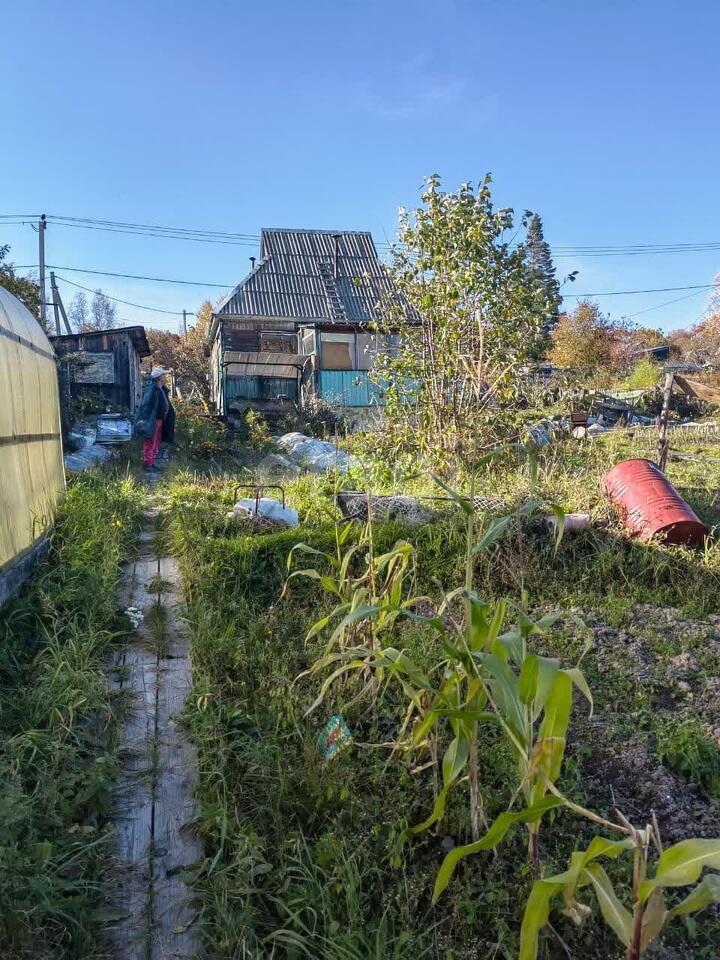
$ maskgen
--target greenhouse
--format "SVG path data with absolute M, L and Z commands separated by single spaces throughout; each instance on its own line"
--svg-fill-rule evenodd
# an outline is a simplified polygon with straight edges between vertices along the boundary
M 29 310 L 12 294 L 0 286 L 0 379 L 2 398 L 0 405 L 0 556 L 0 605 L 15 591 L 45 546 L 47 534 L 52 524 L 55 507 L 64 489 L 64 481 L 57 372 L 54 353 L 46 335 Z

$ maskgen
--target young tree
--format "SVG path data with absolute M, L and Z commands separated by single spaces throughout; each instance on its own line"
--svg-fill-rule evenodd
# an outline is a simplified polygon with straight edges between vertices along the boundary
M 13 264 L 7 260 L 10 249 L 9 245 L 0 245 L 0 285 L 16 296 L 31 312 L 34 316 L 38 318 L 41 298 L 39 283 L 33 277 L 25 277 L 17 275 Z
M 426 452 L 449 451 L 462 457 L 502 437 L 510 426 L 518 368 L 531 358 L 557 305 L 537 271 L 530 267 L 526 243 L 511 246 L 514 215 L 511 208 L 493 208 L 488 174 L 476 190 L 469 182 L 453 193 L 443 192 L 438 175 L 429 178 L 421 198 L 423 204 L 411 213 L 401 210 L 398 240 L 390 270 L 397 293 L 384 298 L 377 327 L 382 333 L 398 336 L 399 350 L 378 354 L 376 375 L 379 383 L 390 384 L 386 392 L 389 431 L 394 431 L 397 440 Z

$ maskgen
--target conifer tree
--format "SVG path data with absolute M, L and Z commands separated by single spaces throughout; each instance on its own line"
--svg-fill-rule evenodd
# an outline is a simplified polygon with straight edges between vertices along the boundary
M 558 322 L 561 299 L 558 283 L 549 245 L 544 238 L 541 216 L 533 213 L 528 219 L 525 246 L 529 266 L 535 275 L 546 289 L 547 299 L 552 306 L 550 317 L 544 327 L 544 333 L 547 338 Z

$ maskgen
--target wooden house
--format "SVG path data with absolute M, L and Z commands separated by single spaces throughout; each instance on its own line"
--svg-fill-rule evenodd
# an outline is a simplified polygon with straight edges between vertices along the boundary
M 89 396 L 132 415 L 141 399 L 142 385 L 140 366 L 142 359 L 152 355 L 143 326 L 128 327 L 49 337 L 58 357 L 68 358 L 69 390 L 72 397 Z
M 264 408 L 302 402 L 303 395 L 313 394 L 342 407 L 359 408 L 382 402 L 382 394 L 368 377 L 379 341 L 369 328 L 383 302 L 394 295 L 394 286 L 378 256 L 370 233 L 353 231 L 262 229 L 260 259 L 252 264 L 251 271 L 218 307 L 209 333 L 213 396 L 216 409 L 223 415 L 249 405 Z

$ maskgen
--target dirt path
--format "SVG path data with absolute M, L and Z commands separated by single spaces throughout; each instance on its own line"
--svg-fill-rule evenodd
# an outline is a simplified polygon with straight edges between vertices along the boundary
M 120 597 L 123 608 L 135 608 L 141 612 L 137 640 L 115 656 L 112 666 L 112 684 L 132 698 L 128 718 L 121 731 L 121 745 L 124 761 L 116 792 L 114 821 L 117 829 L 116 854 L 119 864 L 117 900 L 114 906 L 123 918 L 111 932 L 115 960 L 184 960 L 198 954 L 199 944 L 194 922 L 196 914 L 188 902 L 192 893 L 183 880 L 184 868 L 201 860 L 202 846 L 187 827 L 194 815 L 191 797 L 196 780 L 196 755 L 177 721 L 191 686 L 188 633 L 177 612 L 183 600 L 175 558 L 157 554 L 154 530 L 158 513 L 150 509 L 138 559 L 127 567 L 127 578 Z

